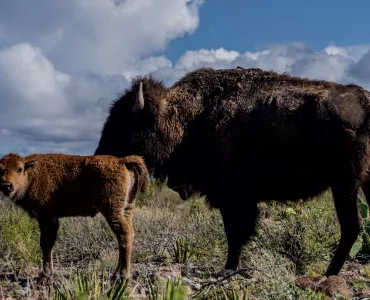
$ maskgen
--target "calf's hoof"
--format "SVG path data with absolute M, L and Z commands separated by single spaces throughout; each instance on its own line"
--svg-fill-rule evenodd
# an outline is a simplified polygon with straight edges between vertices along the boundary
M 37 278 L 37 282 L 40 284 L 46 284 L 51 283 L 53 278 L 53 274 L 51 273 L 46 273 L 42 271 L 43 272 L 40 272 Z
M 120 274 L 117 272 L 115 272 L 111 277 L 111 281 L 113 282 L 121 280 L 126 280 L 126 281 L 130 280 L 131 276 L 131 274 L 127 272 L 124 272 Z

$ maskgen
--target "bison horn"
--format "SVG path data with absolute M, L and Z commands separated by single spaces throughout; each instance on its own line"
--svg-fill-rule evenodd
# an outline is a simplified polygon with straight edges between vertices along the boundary
M 133 112 L 136 113 L 143 109 L 144 105 L 144 100 L 143 91 L 142 82 L 139 82 L 139 90 L 136 99 L 136 101 L 133 107 Z

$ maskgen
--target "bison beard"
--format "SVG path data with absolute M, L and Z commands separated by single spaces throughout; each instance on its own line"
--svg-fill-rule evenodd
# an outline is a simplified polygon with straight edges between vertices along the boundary
M 360 186 L 369 200 L 370 195 L 370 183 L 368 179 L 369 159 L 369 129 L 370 93 L 357 85 L 342 85 L 330 82 L 310 80 L 254 69 L 215 70 L 203 68 L 188 74 L 169 88 L 149 76 L 134 79 L 131 86 L 112 106 L 104 127 L 96 154 L 109 154 L 121 157 L 134 154 L 144 156 L 151 171 L 162 180 L 168 177 L 168 186 L 179 192 L 184 200 L 193 190 L 203 194 L 213 207 L 219 208 L 223 217 L 228 246 L 226 269 L 236 270 L 239 264 L 241 249 L 255 232 L 255 225 L 258 213 L 257 206 L 258 201 L 276 200 L 281 201 L 307 199 L 331 188 L 341 229 L 341 240 L 325 275 L 335 275 L 339 273 L 360 230 L 362 220 L 358 213 L 356 197 Z

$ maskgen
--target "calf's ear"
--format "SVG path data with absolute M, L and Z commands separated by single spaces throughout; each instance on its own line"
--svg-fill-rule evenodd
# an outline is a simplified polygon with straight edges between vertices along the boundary
M 35 167 L 33 166 L 37 163 L 36 162 L 34 159 L 33 161 L 29 161 L 25 163 L 25 171 L 29 170 L 30 168 Z

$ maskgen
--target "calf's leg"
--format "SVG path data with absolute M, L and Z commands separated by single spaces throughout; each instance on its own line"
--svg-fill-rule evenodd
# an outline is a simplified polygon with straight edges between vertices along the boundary
M 52 249 L 57 238 L 57 234 L 59 226 L 59 220 L 56 218 L 42 217 L 38 219 L 40 231 L 40 245 L 43 255 L 43 270 L 40 275 L 43 277 L 51 277 L 53 274 L 53 270 Z
M 130 244 L 129 246 L 132 252 L 132 247 L 135 233 L 134 232 L 133 223 L 133 219 L 134 209 L 133 204 L 129 204 L 124 210 L 124 216 L 129 226 L 129 238 L 128 243 Z M 129 255 L 130 261 L 131 259 L 131 251 Z
M 326 272 L 325 276 L 338 275 L 344 264 L 355 241 L 356 241 L 362 225 L 362 220 L 357 207 L 357 199 L 358 187 L 356 183 L 346 182 L 336 184 L 331 187 L 335 205 L 338 218 L 341 228 L 341 238 L 338 247 L 335 252 L 332 260 Z
M 119 253 L 119 257 L 118 261 L 117 266 L 111 278 L 114 279 L 118 276 L 128 279 L 131 274 L 130 269 L 132 246 L 132 235 L 131 228 L 129 223 L 126 219 L 122 210 L 118 210 L 104 215 L 110 227 L 116 236 L 118 243 Z

